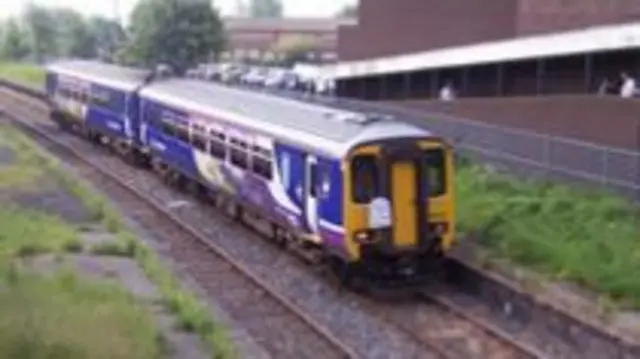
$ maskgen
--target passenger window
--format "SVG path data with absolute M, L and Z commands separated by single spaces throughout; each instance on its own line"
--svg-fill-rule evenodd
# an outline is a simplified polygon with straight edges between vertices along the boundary
M 175 132 L 175 137 L 179 139 L 185 143 L 189 143 L 189 136 L 188 127 L 183 124 L 176 124 L 174 128 Z
M 252 162 L 253 172 L 258 175 L 268 180 L 272 180 L 272 162 L 269 160 L 258 156 L 254 156 Z
M 425 151 L 425 154 L 423 164 L 423 174 L 422 179 L 423 193 L 426 193 L 430 197 L 435 197 L 443 195 L 446 191 L 446 178 L 445 157 L 443 149 L 430 149 Z
M 109 98 L 108 93 L 101 91 L 96 91 L 95 93 L 91 94 L 91 102 L 97 106 L 107 109 L 109 109 Z
M 161 128 L 163 133 L 168 136 L 173 137 L 174 137 L 176 132 L 174 124 L 168 119 L 164 118 L 161 121 Z
M 222 133 L 217 131 L 211 130 L 210 133 L 210 147 L 209 152 L 213 157 L 224 160 L 226 157 L 226 136 Z
M 351 168 L 352 174 L 352 198 L 355 203 L 360 204 L 368 204 L 380 194 L 379 172 L 376 157 L 372 155 L 361 155 L 363 156 L 358 156 L 353 159 Z
M 191 138 L 191 142 L 194 147 L 206 153 L 206 129 L 202 126 L 197 124 L 193 124 L 192 127 Z
M 238 139 L 232 138 L 230 145 L 230 163 L 242 169 L 248 169 L 248 157 L 247 146 L 246 142 L 242 141 Z
M 254 145 L 252 148 L 252 169 L 255 174 L 268 180 L 272 180 L 272 157 L 270 151 L 266 149 Z
M 87 92 L 83 90 L 78 93 L 78 98 L 80 102 L 84 104 L 88 104 L 89 102 L 89 95 Z

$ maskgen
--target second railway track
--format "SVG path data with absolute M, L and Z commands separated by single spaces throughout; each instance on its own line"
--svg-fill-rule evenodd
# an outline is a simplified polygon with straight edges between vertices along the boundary
M 186 237 L 172 243 L 172 251 L 179 260 L 188 262 L 199 282 L 210 283 L 210 294 L 222 298 L 240 317 L 249 318 L 255 315 L 259 318 L 255 323 L 249 323 L 249 329 L 253 327 L 261 344 L 265 341 L 275 353 L 283 353 L 279 357 L 348 357 L 357 355 L 361 357 L 390 357 L 383 355 L 375 356 L 376 350 L 360 348 L 351 349 L 342 342 L 347 342 L 353 347 L 348 328 L 343 332 L 332 327 L 333 334 L 320 325 L 315 327 L 313 319 L 301 310 L 286 313 L 287 299 L 282 302 L 275 299 L 278 295 L 275 291 L 260 289 L 247 289 L 244 283 L 259 282 L 259 278 L 250 276 L 236 282 L 232 277 L 240 275 L 227 264 L 208 264 L 203 255 L 212 249 L 203 248 L 211 245 L 198 239 L 199 231 L 190 228 Z M 383 306 L 347 293 L 342 293 L 339 300 L 358 303 L 361 308 L 368 307 L 367 312 L 378 316 L 395 328 L 405 339 L 397 339 L 398 335 L 388 334 L 387 338 L 396 337 L 396 343 L 388 342 L 388 352 L 396 352 L 398 358 L 433 358 L 546 358 L 543 355 L 516 341 L 512 337 L 482 320 L 465 314 L 464 310 L 448 302 L 443 298 L 424 293 L 419 303 Z M 162 209 L 162 204 L 156 202 L 155 207 L 166 213 L 155 215 L 141 209 L 135 219 L 141 222 L 162 222 L 157 216 L 171 216 L 172 212 Z M 275 325 L 287 326 L 287 316 L 297 316 L 295 323 L 281 333 L 277 333 Z M 35 127 L 42 126 L 55 131 L 54 125 L 41 121 L 29 121 L 33 123 L 21 125 Z M 395 350 L 411 340 L 418 349 L 410 350 L 404 345 L 404 350 Z M 130 195 L 115 200 L 131 202 L 139 201 L 136 196 Z M 25 104 L 36 107 L 40 101 L 24 98 Z M 180 233 L 175 229 L 159 227 L 171 237 L 170 233 Z M 234 295 L 241 295 L 244 290 L 247 300 L 235 299 Z M 32 116 L 25 111 L 16 115 L 25 118 Z M 40 129 L 36 136 L 47 136 L 47 131 Z M 369 336 L 382 338 L 380 333 L 370 332 Z M 387 329 L 380 327 L 364 328 L 373 331 Z M 299 336 L 309 338 L 310 342 L 298 341 Z M 262 303 L 264 296 L 272 296 L 268 299 L 257 308 L 256 303 Z M 124 173 L 121 180 L 127 181 Z M 104 157 L 112 157 L 105 153 Z

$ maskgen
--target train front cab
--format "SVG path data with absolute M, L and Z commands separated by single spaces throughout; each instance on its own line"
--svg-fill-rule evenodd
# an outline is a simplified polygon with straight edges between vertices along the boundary
M 420 277 L 433 269 L 437 259 L 451 247 L 454 241 L 454 230 L 453 156 L 449 146 L 439 139 L 400 139 L 363 145 L 353 149 L 343 164 L 345 189 L 344 193 L 346 241 L 351 259 L 351 265 L 380 279 L 387 277 Z

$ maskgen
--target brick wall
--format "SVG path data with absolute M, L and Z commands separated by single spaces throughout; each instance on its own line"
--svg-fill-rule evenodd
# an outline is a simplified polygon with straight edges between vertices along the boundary
M 476 121 L 493 124 L 505 127 L 525 129 L 548 134 L 573 138 L 609 146 L 636 150 L 640 149 L 640 117 L 640 100 L 628 100 L 615 97 L 575 96 L 564 96 L 482 99 L 463 99 L 453 102 L 427 101 L 396 101 L 392 104 L 428 111 L 444 113 Z
M 346 60 L 353 60 L 407 53 L 526 35 L 567 30 L 595 25 L 609 24 L 640 20 L 640 0 L 440 0 L 360 0 L 359 26 L 339 29 L 338 51 L 340 58 Z
M 640 19 L 640 0 L 583 0 L 577 1 L 555 0 L 518 0 L 518 7 L 517 26 L 519 35 L 527 35 L 531 34 L 566 30 L 590 26 L 626 22 Z
M 433 49 L 442 47 L 459 45 L 514 36 L 516 4 L 514 0 L 473 1 L 469 0 L 361 0 L 358 26 L 354 28 L 340 29 L 339 34 L 338 49 L 340 58 L 344 60 L 360 59 Z

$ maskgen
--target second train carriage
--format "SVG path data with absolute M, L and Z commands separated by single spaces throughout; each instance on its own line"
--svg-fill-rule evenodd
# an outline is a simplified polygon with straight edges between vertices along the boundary
M 190 80 L 170 79 L 149 84 L 141 92 L 141 142 L 170 167 L 208 186 L 225 191 L 260 210 L 262 214 L 292 231 L 299 237 L 322 246 L 350 267 L 394 274 L 400 272 L 415 273 L 449 248 L 454 241 L 453 172 L 452 151 L 444 140 L 417 127 L 372 115 L 329 108 L 289 99 Z

